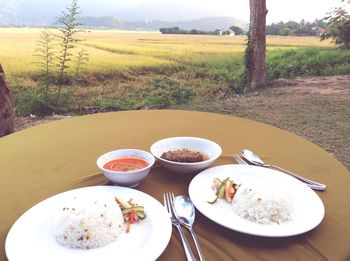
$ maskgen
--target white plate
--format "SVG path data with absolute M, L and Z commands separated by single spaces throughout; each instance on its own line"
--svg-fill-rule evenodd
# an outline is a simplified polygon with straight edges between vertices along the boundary
M 296 179 L 277 171 L 261 167 L 241 165 L 224 165 L 208 169 L 195 176 L 191 182 L 189 188 L 189 195 L 195 206 L 201 213 L 213 221 L 227 228 L 244 233 L 253 235 L 271 237 L 283 237 L 301 234 L 311 230 L 320 224 L 324 216 L 325 211 L 323 203 L 316 193 L 307 186 Z M 292 198 L 294 205 L 294 216 L 292 220 L 278 224 L 260 224 L 243 218 L 239 216 L 232 210 L 230 205 L 222 200 L 214 204 L 210 204 L 206 201 L 216 198 L 211 186 L 214 178 L 224 179 L 229 176 L 235 183 L 254 182 L 272 182 L 289 191 L 293 191 Z
M 10 230 L 6 240 L 5 247 L 6 255 L 10 261 L 25 260 L 73 260 L 77 261 L 100 260 L 156 260 L 166 247 L 170 239 L 172 230 L 170 219 L 163 206 L 154 198 L 142 192 L 128 188 L 113 186 L 92 186 L 73 190 L 62 193 L 49 198 L 37 204 L 22 215 L 15 223 Z M 86 198 L 87 200 L 106 199 L 114 198 L 117 194 L 126 199 L 132 198 L 136 203 L 145 207 L 147 218 L 140 223 L 133 224 L 129 233 L 123 232 L 116 241 L 100 248 L 86 250 L 66 248 L 57 242 L 54 235 L 54 225 L 52 221 L 55 218 L 53 213 L 57 213 L 61 206 L 75 198 Z

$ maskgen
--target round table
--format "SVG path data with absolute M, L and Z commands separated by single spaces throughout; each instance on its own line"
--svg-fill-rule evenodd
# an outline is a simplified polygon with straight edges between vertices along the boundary
M 247 235 L 227 229 L 218 225 L 197 212 L 195 229 L 207 260 L 304 260 L 317 259 L 344 260 L 350 258 L 350 201 L 348 195 L 350 184 L 350 176 L 348 170 L 339 162 L 325 151 L 308 141 L 293 134 L 265 124 L 241 118 L 210 113 L 168 110 L 153 110 L 151 111 L 132 111 L 97 114 L 71 118 L 41 125 L 8 135 L 0 139 L 0 187 L 1 205 L 0 239 L 1 245 L 0 260 L 6 260 L 4 245 L 7 233 L 18 217 L 35 204 L 51 196 L 61 192 L 81 187 L 107 184 L 106 180 L 96 167 L 96 159 L 102 154 L 111 150 L 123 148 L 135 148 L 148 150 L 153 142 L 167 137 L 178 136 L 193 136 L 207 138 L 220 144 L 224 154 L 211 166 L 234 163 L 231 155 L 246 147 L 259 154 L 267 162 L 284 167 L 301 175 L 328 185 L 327 191 L 317 192 L 325 206 L 325 216 L 321 224 L 313 230 L 301 235 L 283 238 L 269 238 Z M 161 167 L 153 169 L 137 188 L 162 202 L 163 192 L 188 195 L 188 186 L 194 175 L 178 175 L 170 172 Z M 180 238 L 174 229 L 170 242 L 158 260 L 184 260 L 185 258 Z

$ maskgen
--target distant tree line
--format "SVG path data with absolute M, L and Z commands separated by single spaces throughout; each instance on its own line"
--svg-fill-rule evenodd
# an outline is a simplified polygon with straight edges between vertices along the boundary
M 190 34 L 201 35 L 210 34 L 214 34 L 214 32 L 204 31 L 199 30 L 195 29 L 189 30 L 185 30 L 178 27 L 169 27 L 167 28 L 160 28 L 159 31 L 163 34 Z
M 242 35 L 248 33 L 241 28 L 242 27 L 235 26 L 231 26 L 229 29 L 235 33 L 235 35 Z
M 323 19 L 317 19 L 313 22 L 309 22 L 302 20 L 299 22 L 293 21 L 273 23 L 266 26 L 266 34 L 269 35 L 294 36 L 319 36 L 325 33 L 327 26 L 327 22 Z M 247 33 L 240 27 L 236 26 L 232 26 L 227 29 L 221 30 L 210 31 L 196 30 L 198 29 L 187 30 L 176 27 L 160 28 L 160 32 L 163 34 L 183 34 L 206 35 L 229 35 L 233 33 L 233 31 L 235 35 L 242 35 Z
M 274 23 L 271 24 L 266 27 L 266 34 L 269 35 L 275 35 L 290 36 L 288 35 L 297 36 L 318 36 L 322 34 L 326 28 L 327 27 L 327 23 L 322 19 L 317 19 L 313 22 L 307 22 L 304 20 L 299 21 L 301 22 L 289 21 L 285 23 L 284 22 Z
M 201 35 L 229 35 L 233 33 L 236 35 L 240 35 L 245 33 L 243 29 L 239 27 L 235 26 L 231 26 L 229 29 L 221 30 L 218 29 L 214 31 L 205 31 L 194 29 L 188 30 L 182 29 L 178 27 L 174 27 L 160 28 L 159 31 L 163 34 L 182 34 Z

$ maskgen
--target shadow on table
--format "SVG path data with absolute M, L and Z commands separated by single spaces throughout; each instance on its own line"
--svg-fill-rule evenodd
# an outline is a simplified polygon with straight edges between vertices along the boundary
M 284 251 L 293 248 L 298 248 L 299 251 L 306 252 L 312 255 L 321 259 L 325 257 L 317 248 L 314 244 L 312 238 L 316 238 L 318 233 L 317 228 L 308 232 L 298 235 L 287 237 L 269 237 L 255 236 L 246 234 L 228 229 L 217 224 L 212 221 L 198 211 L 196 211 L 198 226 L 202 228 L 210 228 L 210 233 L 215 233 L 211 238 L 215 238 L 216 235 L 224 241 L 233 242 L 237 247 L 247 250 L 258 251 L 260 250 L 265 251 L 267 250 L 272 252 L 282 250 Z M 206 233 L 205 231 L 201 230 L 200 232 Z M 209 235 L 205 235 L 207 239 Z

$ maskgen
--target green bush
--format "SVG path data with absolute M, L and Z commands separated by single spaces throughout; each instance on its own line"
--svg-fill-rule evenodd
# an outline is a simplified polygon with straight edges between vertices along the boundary
M 241 54 L 234 54 L 232 55 L 228 55 L 217 57 L 208 57 L 204 63 L 200 64 L 195 64 L 188 67 L 188 70 L 192 71 L 195 78 L 200 78 L 206 81 L 211 81 L 217 84 L 227 87 L 235 93 L 242 93 L 244 89 L 243 72 L 244 74 L 243 57 Z
M 161 108 L 165 108 L 169 107 L 173 105 L 178 105 L 185 104 L 191 101 L 195 95 L 195 92 L 190 88 L 184 88 L 179 86 L 175 81 L 168 77 L 161 77 L 154 79 L 153 83 L 148 90 L 148 93 L 144 97 L 143 106 L 155 106 Z
M 185 104 L 191 101 L 194 97 L 195 93 L 192 89 L 180 87 L 177 82 L 168 77 L 159 77 L 154 79 L 154 80 L 150 87 L 142 92 L 138 91 L 132 93 L 125 97 L 105 98 L 99 95 L 95 100 L 95 106 L 101 109 L 120 110 L 127 110 L 140 108 L 145 107 L 167 108 L 171 106 Z
M 332 49 L 310 48 L 302 48 L 300 49 L 269 51 L 266 58 L 267 68 L 267 79 L 270 81 L 279 78 L 290 78 L 298 76 L 321 76 L 343 74 L 350 74 L 350 50 Z
M 135 109 L 136 105 L 136 99 L 133 97 L 129 96 L 125 98 L 119 99 L 121 98 L 110 99 L 106 99 L 101 96 L 98 96 L 95 101 L 95 106 L 102 109 L 121 110 L 126 110 Z
M 12 89 L 13 94 L 16 107 L 15 111 L 16 115 L 22 116 L 26 116 L 30 114 L 39 115 L 46 115 L 54 113 L 64 113 L 70 111 L 70 101 L 73 94 L 71 91 L 66 91 L 61 93 L 59 99 L 57 99 L 57 93 L 49 91 L 45 93 L 39 88 L 36 89 L 28 88 L 19 85 L 15 85 Z

